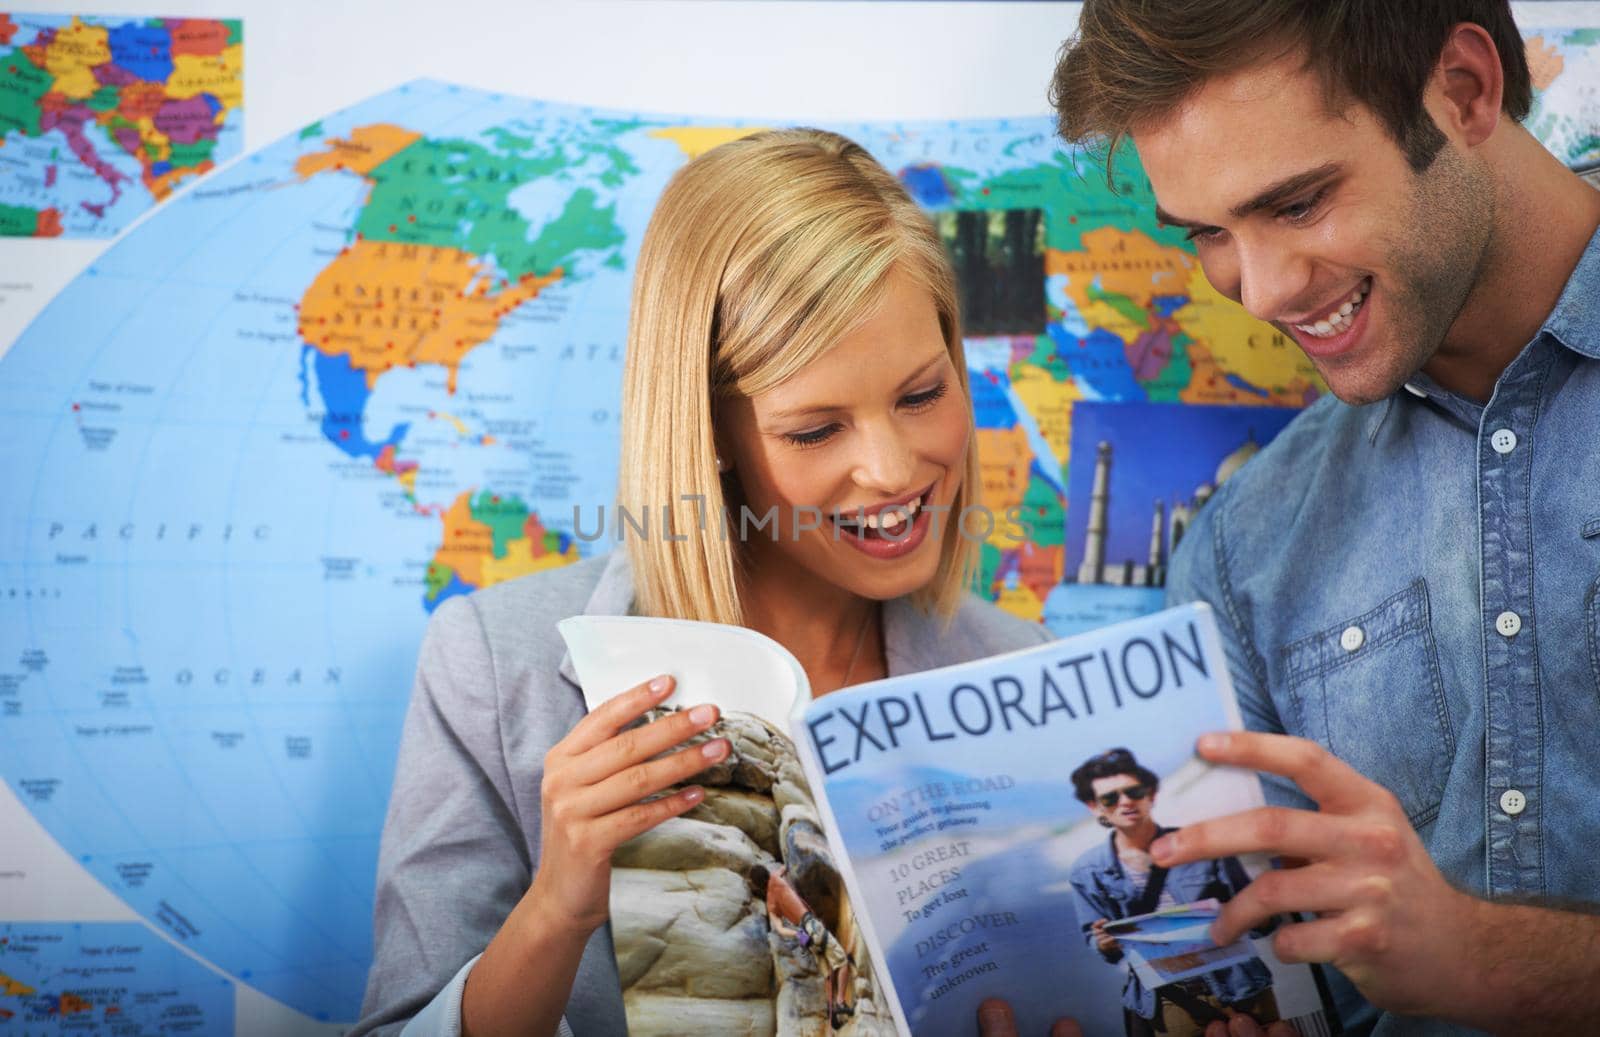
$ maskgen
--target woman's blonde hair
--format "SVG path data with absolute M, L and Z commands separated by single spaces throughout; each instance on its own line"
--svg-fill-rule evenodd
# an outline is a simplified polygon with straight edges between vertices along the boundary
M 618 504 L 633 516 L 654 517 L 649 535 L 626 534 L 639 614 L 743 624 L 738 587 L 740 519 L 730 511 L 739 504 L 717 473 L 712 419 L 718 400 L 770 390 L 830 350 L 879 305 L 892 267 L 906 272 L 930 293 L 965 402 L 970 399 L 953 268 L 933 227 L 898 181 L 860 146 L 840 135 L 811 128 L 761 132 L 720 146 L 691 161 L 673 177 L 660 198 L 642 242 L 634 283 L 624 381 Z M 945 533 L 937 575 L 912 598 L 922 609 L 952 617 L 977 565 L 979 546 L 955 528 Z M 962 483 L 945 525 L 954 525 L 980 487 L 970 405 L 968 447 Z

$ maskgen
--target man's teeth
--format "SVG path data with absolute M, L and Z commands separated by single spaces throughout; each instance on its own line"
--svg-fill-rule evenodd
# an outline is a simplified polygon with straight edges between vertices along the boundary
M 1328 338 L 1349 330 L 1370 289 L 1370 283 L 1364 279 L 1353 292 L 1345 298 L 1339 307 L 1329 316 L 1312 324 L 1294 324 L 1295 328 L 1313 337 Z
M 916 514 L 920 507 L 920 498 L 905 505 L 896 506 L 875 514 L 861 516 L 857 518 L 840 514 L 836 520 L 841 526 L 861 526 L 872 529 L 895 529 Z

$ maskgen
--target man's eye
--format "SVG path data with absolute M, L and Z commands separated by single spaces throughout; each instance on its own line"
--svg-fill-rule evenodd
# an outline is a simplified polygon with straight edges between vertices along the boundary
M 1218 240 L 1224 232 L 1221 228 L 1211 227 L 1197 227 L 1189 230 L 1185 236 L 1187 241 L 1198 243 L 1213 243 Z
M 804 447 L 820 445 L 835 434 L 838 430 L 838 424 L 831 424 L 822 428 L 796 433 L 785 433 L 784 438 L 793 445 Z
M 1278 215 L 1292 222 L 1303 222 L 1315 213 L 1327 190 L 1321 188 L 1309 198 L 1288 205 L 1279 210 Z

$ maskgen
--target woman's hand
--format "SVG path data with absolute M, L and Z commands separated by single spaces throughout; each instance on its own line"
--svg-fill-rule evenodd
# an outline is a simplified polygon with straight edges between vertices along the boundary
M 688 811 L 705 797 L 697 785 L 654 800 L 649 798 L 722 760 L 731 749 L 726 739 L 715 739 L 656 758 L 709 727 L 719 718 L 717 708 L 706 704 L 671 714 L 643 726 L 622 730 L 670 695 L 674 680 L 663 675 L 613 698 L 588 715 L 547 753 L 541 789 L 542 821 L 540 859 L 529 897 L 538 915 L 550 925 L 585 937 L 608 918 L 611 855 L 617 847 L 665 820 Z

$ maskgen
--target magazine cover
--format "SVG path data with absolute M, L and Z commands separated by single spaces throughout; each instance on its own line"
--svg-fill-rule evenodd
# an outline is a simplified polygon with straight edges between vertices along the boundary
M 830 847 L 787 726 L 797 696 L 809 696 L 809 685 L 799 663 L 776 642 L 744 628 L 676 620 L 586 616 L 559 623 L 590 708 L 662 672 L 673 673 L 678 683 L 664 710 L 712 701 L 722 710 L 720 721 L 694 741 L 727 737 L 733 750 L 720 764 L 693 777 L 707 794 L 698 806 L 621 846 L 612 858 L 611 924 L 630 1035 L 745 1034 L 785 1037 L 872 1037 L 897 1031 L 848 896 L 840 863 Z
M 1153 1032 L 1179 1037 L 1201 1034 L 1209 1022 L 1241 1012 L 1263 1023 L 1290 1019 L 1304 1036 L 1338 1032 L 1317 970 L 1277 962 L 1265 928 L 1228 947 L 1215 947 L 1206 931 L 1217 910 L 1269 866 L 1265 860 L 1228 858 L 1165 869 L 1153 867 L 1147 849 L 1158 835 L 1193 821 L 1263 805 L 1260 783 L 1253 773 L 1205 765 L 1192 751 L 1198 733 L 1242 727 L 1209 608 L 1193 604 L 1032 649 L 964 665 L 883 680 L 796 704 L 795 724 L 829 836 L 850 865 L 845 878 L 872 945 L 881 949 L 882 981 L 903 1031 L 923 1037 L 970 1037 L 979 1002 L 995 995 L 1011 1001 L 1021 1033 L 1045 1033 L 1054 1019 L 1072 1015 L 1090 1036 Z

